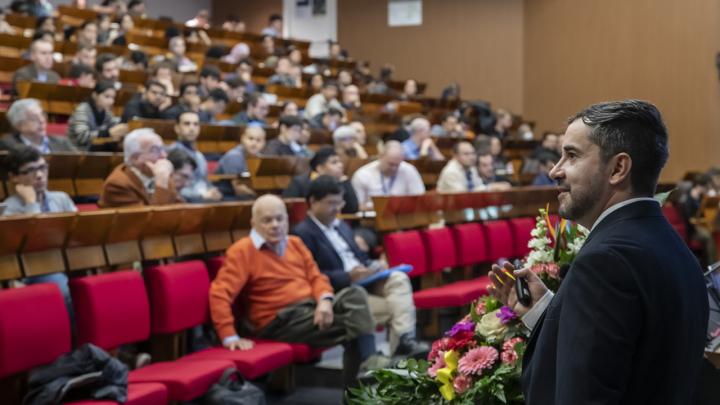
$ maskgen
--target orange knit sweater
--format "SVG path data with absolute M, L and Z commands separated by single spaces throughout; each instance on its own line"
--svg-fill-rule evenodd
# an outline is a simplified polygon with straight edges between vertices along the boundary
M 267 249 L 257 250 L 248 236 L 233 244 L 227 251 L 224 264 L 211 286 L 209 296 L 211 315 L 216 331 L 221 339 L 237 334 L 232 307 L 239 293 L 243 290 L 243 300 L 248 306 L 247 311 L 251 324 L 257 329 L 263 328 L 274 319 L 278 311 L 290 305 L 309 298 L 320 300 L 322 295 L 328 293 L 332 294 L 333 290 L 327 277 L 320 272 L 310 252 L 297 236 L 289 236 L 285 255 L 281 257 Z

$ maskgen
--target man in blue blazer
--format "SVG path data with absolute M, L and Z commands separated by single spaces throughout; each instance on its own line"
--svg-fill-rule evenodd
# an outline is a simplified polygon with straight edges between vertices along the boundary
M 515 309 L 532 332 L 524 357 L 522 386 L 527 405 L 691 404 L 702 361 L 708 318 L 708 302 L 701 269 L 696 259 L 662 214 L 661 207 L 653 197 L 660 172 L 668 157 L 667 132 L 659 111 L 647 102 L 628 100 L 592 105 L 572 118 L 565 134 L 561 159 L 549 174 L 558 183 L 560 216 L 576 221 L 591 230 L 588 239 L 565 274 L 558 292 L 553 296 L 527 268 L 514 273 L 528 281 L 532 300 L 529 308 L 518 303 L 513 283 L 507 272 L 515 270 L 510 266 L 493 268 L 494 294 Z
M 378 262 L 372 262 L 356 243 L 351 228 L 344 222 L 337 218 L 345 203 L 342 184 L 334 177 L 324 175 L 318 177 L 310 183 L 307 198 L 309 209 L 307 218 L 294 228 L 293 233 L 300 237 L 311 252 L 321 271 L 327 275 L 336 291 L 358 283 L 385 267 Z M 403 272 L 397 271 L 391 273 L 388 277 L 364 286 L 368 291 L 368 301 L 374 317 L 377 322 L 389 325 L 390 335 L 390 347 L 393 355 L 418 357 L 428 353 L 428 346 L 415 338 L 416 312 L 412 296 L 412 288 L 408 276 Z

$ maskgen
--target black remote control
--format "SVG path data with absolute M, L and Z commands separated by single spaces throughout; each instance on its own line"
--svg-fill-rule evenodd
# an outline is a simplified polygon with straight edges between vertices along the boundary
M 529 307 L 532 301 L 529 289 L 528 282 L 523 278 L 517 277 L 515 281 L 516 297 L 517 295 L 518 302 L 527 307 Z M 515 260 L 514 265 L 515 269 L 522 268 L 520 260 Z

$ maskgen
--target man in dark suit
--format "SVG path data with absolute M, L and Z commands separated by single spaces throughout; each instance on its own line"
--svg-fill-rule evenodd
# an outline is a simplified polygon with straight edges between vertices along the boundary
M 17 70 L 12 77 L 12 92 L 17 95 L 17 90 L 16 86 L 18 82 L 27 81 L 41 82 L 53 84 L 60 82 L 60 77 L 56 72 L 52 70 L 53 64 L 53 44 L 43 39 L 37 39 L 30 44 L 30 58 L 32 63 Z
M 300 237 L 311 252 L 320 270 L 327 275 L 335 291 L 339 291 L 363 280 L 386 267 L 378 262 L 371 262 L 354 241 L 353 232 L 347 224 L 336 218 L 344 204 L 342 185 L 336 178 L 326 175 L 318 177 L 310 183 L 307 198 L 309 209 L 307 218 L 295 227 L 293 233 Z M 390 334 L 390 348 L 394 355 L 403 356 L 422 356 L 427 354 L 429 347 L 415 339 L 416 312 L 412 296 L 412 287 L 406 273 L 393 271 L 386 279 L 381 279 L 364 286 L 368 291 L 368 300 L 373 316 L 377 322 L 389 324 Z
M 14 102 L 7 111 L 6 117 L 11 126 L 15 129 L 15 133 L 5 135 L 0 140 L 0 150 L 8 150 L 19 145 L 26 145 L 34 148 L 43 154 L 55 152 L 72 152 L 77 150 L 73 144 L 64 136 L 48 136 L 46 132 L 47 126 L 47 118 L 38 100 L 34 99 L 21 99 Z
M 282 197 L 287 198 L 306 198 L 310 187 L 311 181 L 319 176 L 326 175 L 333 177 L 340 182 L 343 191 L 344 205 L 342 209 L 342 213 L 357 213 L 359 210 L 357 197 L 351 183 L 344 174 L 344 165 L 333 146 L 322 146 L 316 153 L 310 161 L 310 173 L 300 175 L 293 177 L 287 188 L 283 190 Z
M 528 280 L 532 300 L 530 309 L 518 303 L 512 281 L 506 273 L 515 270 L 508 264 L 505 269 L 493 266 L 494 295 L 515 309 L 532 332 L 524 357 L 522 386 L 527 405 L 578 404 L 662 404 L 683 405 L 692 403 L 703 355 L 708 318 L 708 302 L 701 269 L 695 257 L 664 217 L 657 201 L 652 198 L 660 172 L 668 157 L 667 132 L 659 112 L 653 105 L 642 101 L 628 100 L 592 105 L 573 117 L 564 137 L 562 158 L 550 172 L 550 177 L 558 182 L 560 215 L 591 229 L 588 239 L 565 274 L 561 286 L 554 297 L 533 273 L 526 269 L 515 271 L 515 276 Z

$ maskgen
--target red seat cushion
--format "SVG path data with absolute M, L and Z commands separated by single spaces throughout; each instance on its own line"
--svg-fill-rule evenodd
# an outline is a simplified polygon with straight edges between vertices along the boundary
M 186 356 L 179 360 L 183 362 L 188 361 L 223 360 L 232 361 L 239 372 L 247 379 L 254 379 L 272 371 L 290 364 L 293 362 L 293 351 L 290 345 L 286 343 L 278 342 L 261 341 L 256 343 L 252 349 L 231 351 L 221 347 L 213 348 L 193 353 Z
M 483 226 L 478 223 L 468 223 L 455 226 L 452 229 L 454 236 L 458 265 L 465 266 L 482 263 L 488 260 L 485 232 Z
M 152 405 L 167 404 L 168 400 L 168 396 L 167 390 L 164 385 L 157 383 L 142 383 L 138 384 L 128 384 L 128 400 L 123 405 Z M 118 404 L 116 401 L 103 401 L 83 400 L 74 402 L 64 403 L 67 405 L 109 405 Z
M 484 224 L 488 245 L 488 258 L 492 261 L 496 261 L 501 258 L 509 258 L 514 256 L 514 243 L 512 231 L 508 222 L 503 220 L 496 220 L 492 221 L 486 221 Z
M 70 323 L 64 299 L 57 285 L 48 283 L 28 286 L 23 288 L 4 290 L 0 291 L 0 377 L 4 377 L 45 364 L 50 363 L 71 349 Z
M 535 226 L 535 218 L 524 217 L 526 218 L 514 218 L 510 220 L 510 225 L 513 232 L 514 240 L 514 257 L 525 257 L 530 251 L 528 244 L 531 238 L 531 232 Z
M 416 307 L 422 309 L 429 309 L 461 306 L 466 305 L 483 295 L 487 293 L 487 287 L 490 282 L 486 275 L 477 279 L 462 281 L 438 287 L 421 290 L 413 294 L 413 297 Z
M 130 372 L 128 378 L 128 383 L 146 383 L 150 382 L 161 383 L 167 388 L 169 401 L 188 401 L 203 395 L 215 383 L 219 380 L 225 370 L 234 367 L 233 361 L 214 360 L 212 361 L 179 361 L 155 363 Z
M 419 231 L 404 231 L 385 235 L 384 240 L 385 251 L 388 259 L 389 266 L 397 266 L 401 264 L 408 264 L 413 266 L 413 270 L 407 274 L 411 277 L 417 277 L 427 272 L 427 264 L 424 245 L 421 237 Z
M 91 203 L 87 203 L 85 204 L 76 204 L 76 208 L 81 212 L 95 211 L 99 210 L 99 206 L 97 204 Z
M 67 133 L 68 123 L 60 123 L 48 122 L 46 128 L 46 133 L 49 135 L 65 137 Z
M 207 163 L 207 173 L 215 173 L 216 170 L 219 164 L 219 161 L 213 160 L 208 160 Z
M 210 283 L 206 267 L 202 261 L 196 260 L 146 268 L 144 274 L 150 302 L 151 312 L 151 330 L 153 334 L 172 334 L 205 323 L 208 319 L 208 298 Z
M 138 272 L 130 271 L 119 271 L 119 272 L 73 279 L 70 284 L 77 326 L 77 341 L 79 345 L 86 343 L 92 343 L 106 350 L 113 349 L 124 344 L 145 340 L 150 336 L 150 319 L 148 299 L 142 277 Z
M 432 272 L 442 271 L 444 268 L 457 266 L 457 258 L 454 239 L 450 228 L 444 227 L 441 228 L 425 230 L 421 234 L 424 244 L 427 257 L 428 270 Z
M 327 348 L 314 348 L 306 344 L 294 343 L 289 343 L 290 346 L 293 352 L 293 361 L 300 363 L 308 363 L 318 359 Z

